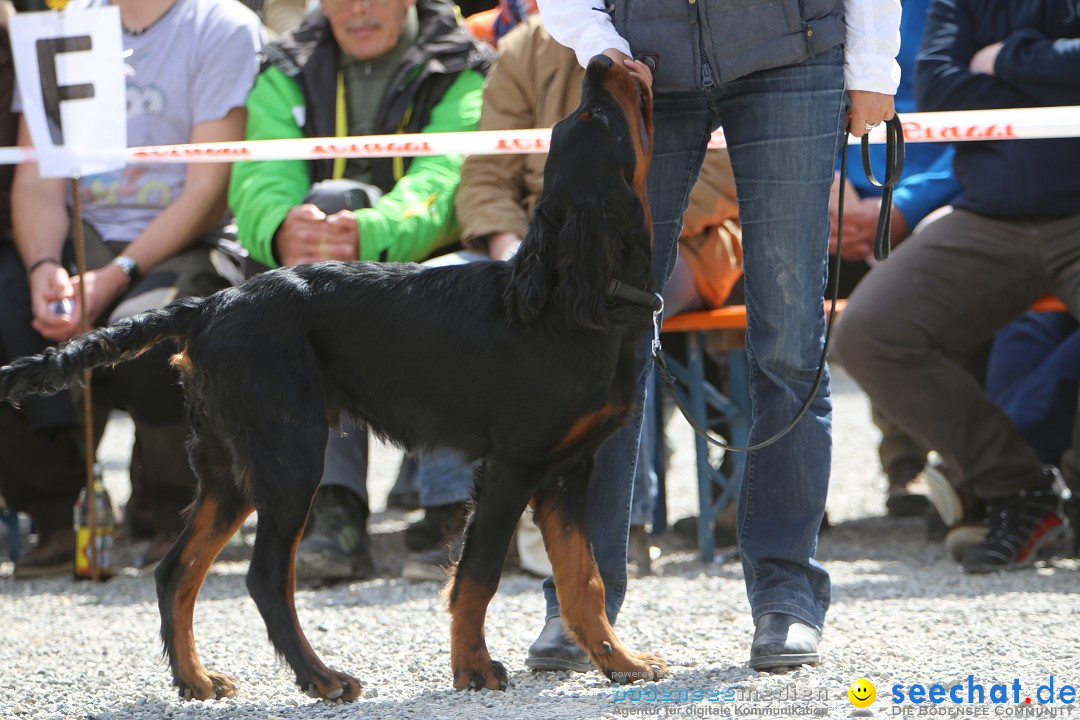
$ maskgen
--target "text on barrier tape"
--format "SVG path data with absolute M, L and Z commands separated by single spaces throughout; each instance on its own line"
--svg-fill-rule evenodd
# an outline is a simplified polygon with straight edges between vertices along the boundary
M 475 155 L 541 153 L 548 151 L 551 129 L 403 134 L 332 138 L 310 138 L 132 147 L 110 154 L 85 152 L 87 159 L 123 160 L 130 164 L 299 160 L 327 159 L 345 157 L 407 157 L 456 154 Z M 905 142 L 949 142 L 1080 137 L 1080 106 L 918 113 L 902 115 Z M 17 164 L 37 160 L 31 148 L 0 147 L 0 164 Z M 727 146 L 721 129 L 712 134 L 709 148 L 719 148 Z M 884 127 L 870 132 L 870 143 L 884 143 Z

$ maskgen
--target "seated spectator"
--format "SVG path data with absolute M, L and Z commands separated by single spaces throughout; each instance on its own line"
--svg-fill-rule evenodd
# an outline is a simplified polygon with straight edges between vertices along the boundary
M 968 572 L 986 572 L 1028 565 L 1064 532 L 1061 484 L 1056 470 L 1046 467 L 1007 414 L 994 405 L 963 365 L 977 347 L 1024 313 L 1035 300 L 1048 292 L 1057 295 L 1075 315 L 1080 312 L 1080 258 L 1075 251 L 1080 225 L 1080 176 L 1075 171 L 1075 158 L 1080 156 L 1080 138 L 966 142 L 957 145 L 954 168 L 961 190 L 952 213 L 932 223 L 861 282 L 851 298 L 836 337 L 835 354 L 866 391 L 874 404 L 926 447 L 935 448 L 976 497 L 986 502 L 988 523 L 983 540 L 965 551 L 961 564 Z M 984 0 L 955 0 L 933 4 L 918 59 L 915 89 L 920 110 L 957 110 L 1080 104 L 1080 18 L 1052 0 L 1041 0 L 1006 6 Z M 1074 494 L 1080 491 L 1080 439 L 1074 426 L 1070 446 L 1061 458 L 1061 477 Z
M 847 178 L 845 187 L 839 187 L 839 172 L 830 204 L 832 227 L 830 242 L 830 273 L 834 270 L 838 227 L 843 223 L 843 242 L 838 295 L 846 298 L 873 265 L 873 242 L 881 206 L 882 188 L 872 185 L 862 167 L 860 143 L 851 143 L 847 153 Z M 904 171 L 894 191 L 891 219 L 891 239 L 894 246 L 904 240 L 929 213 L 950 203 L 959 191 L 952 169 L 953 147 L 940 143 L 912 143 L 905 146 Z M 917 479 L 926 464 L 927 450 L 872 406 L 872 419 L 883 435 L 878 448 L 881 467 L 888 480 L 886 511 L 893 516 L 920 515 L 931 508 L 924 484 Z M 896 111 L 901 114 L 915 111 L 914 78 L 916 59 L 931 0 L 905 0 L 900 27 L 901 45 L 897 60 L 901 68 L 901 79 L 894 99 Z M 886 149 L 884 143 L 870 146 L 871 164 L 876 177 L 884 178 Z M 845 199 L 844 218 L 837 218 L 838 199 L 842 193 Z
M 260 74 L 249 99 L 248 139 L 262 139 L 473 130 L 479 120 L 483 77 L 493 54 L 490 48 L 472 39 L 459 23 L 449 0 L 324 0 L 299 27 L 268 46 Z M 228 198 L 237 216 L 240 241 L 258 261 L 270 267 L 336 260 L 417 261 L 458 239 L 453 203 L 463 159 L 462 155 L 407 158 L 369 158 L 241 163 L 234 170 Z M 297 557 L 297 578 L 315 582 L 362 578 L 375 573 L 367 536 L 366 432 L 342 417 L 341 434 L 332 433 L 327 447 L 324 474 Z M 469 478 L 468 468 L 457 458 L 446 464 Z M 436 453 L 427 457 L 434 465 L 444 459 Z
M 36 163 L 17 166 L 11 197 L 15 247 L 0 247 L 0 333 L 5 359 L 37 353 L 80 332 L 80 283 L 84 284 L 89 322 L 104 325 L 182 297 L 209 294 L 228 284 L 214 271 L 207 236 L 225 226 L 229 164 L 134 166 L 82 178 L 77 187 L 82 199 L 88 275 L 74 276 L 67 180 L 40 177 Z M 127 80 L 127 138 L 132 145 L 230 141 L 242 138 L 245 114 L 243 103 L 255 77 L 261 31 L 256 17 L 238 3 L 222 0 L 118 0 L 130 74 Z M 158 560 L 182 527 L 180 512 L 192 501 L 195 479 L 187 463 L 186 440 L 189 433 L 182 392 L 169 361 L 176 348 L 166 343 L 140 357 L 95 375 L 94 397 L 104 408 L 119 407 L 131 413 L 135 425 L 129 527 L 154 538 L 140 560 L 145 564 Z M 29 514 L 38 530 L 39 544 L 16 565 L 16 578 L 70 571 L 72 560 L 72 506 L 84 479 L 86 453 L 70 393 L 28 400 L 18 409 L 0 404 L 0 476 L 10 505 Z M 68 9 L 102 6 L 105 0 L 77 0 Z M 19 127 L 18 144 L 32 145 L 25 122 Z M 62 300 L 70 303 L 70 309 L 53 309 Z

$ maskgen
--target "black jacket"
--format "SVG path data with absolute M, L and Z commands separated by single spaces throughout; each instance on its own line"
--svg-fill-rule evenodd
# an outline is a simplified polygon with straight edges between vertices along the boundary
M 918 109 L 925 111 L 1080 105 L 1080 2 L 1076 0 L 935 0 L 929 15 L 917 66 L 915 87 Z M 958 142 L 954 170 L 963 190 L 955 205 L 987 216 L 1013 219 L 1068 216 L 1080 212 L 1080 138 L 980 141 Z M 974 74 L 967 69 L 976 51 L 996 42 L 1004 42 L 994 66 L 994 75 Z

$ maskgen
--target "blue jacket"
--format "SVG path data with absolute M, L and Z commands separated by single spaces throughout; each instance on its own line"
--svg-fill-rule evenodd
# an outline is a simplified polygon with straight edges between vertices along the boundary
M 1075 0 L 934 0 L 917 64 L 916 99 L 920 111 L 1080 105 L 1080 4 Z M 954 206 L 992 217 L 1015 219 L 1064 216 L 1080 213 L 1080 138 L 1062 139 L 978 141 L 957 143 L 954 171 L 963 191 Z M 1003 41 L 992 76 L 968 71 L 971 58 L 980 48 Z
M 894 204 L 902 214 L 909 228 L 913 228 L 930 212 L 952 202 L 959 192 L 960 187 L 953 174 L 952 166 L 954 154 L 952 146 L 947 144 L 922 142 L 906 144 L 904 172 L 894 191 Z M 916 110 L 914 83 L 916 60 L 928 13 L 932 0 L 904 0 L 900 27 L 901 45 L 897 60 L 901 69 L 901 79 L 894 99 L 896 111 L 900 116 Z M 847 176 L 854 186 L 860 197 L 876 197 L 882 195 L 882 189 L 871 184 L 862 169 L 860 143 L 852 142 L 847 153 Z M 885 144 L 875 144 L 870 147 L 871 164 L 876 177 L 880 179 L 885 175 Z

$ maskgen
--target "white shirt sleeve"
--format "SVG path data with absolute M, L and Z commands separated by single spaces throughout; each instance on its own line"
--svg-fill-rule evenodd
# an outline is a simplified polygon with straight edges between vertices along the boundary
M 844 0 L 846 29 L 845 56 L 845 76 L 848 89 L 870 91 L 891 95 L 895 94 L 900 78 L 900 69 L 896 59 L 900 46 L 901 0 Z
M 581 66 L 585 68 L 592 57 L 608 49 L 617 49 L 630 57 L 631 53 L 629 45 L 616 31 L 605 8 L 605 0 L 538 0 L 538 6 L 545 28 L 556 41 L 574 51 Z

